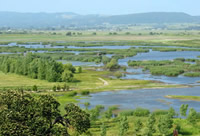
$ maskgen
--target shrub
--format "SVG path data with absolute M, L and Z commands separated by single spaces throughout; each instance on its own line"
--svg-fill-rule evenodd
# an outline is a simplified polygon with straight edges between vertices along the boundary
M 82 90 L 81 95 L 89 95 L 90 93 L 90 91 L 83 91 Z
M 66 95 L 69 97 L 73 97 L 77 95 L 77 92 L 73 91 L 75 92 L 71 92 Z
M 33 91 L 38 91 L 38 89 L 37 85 L 34 85 L 32 88 Z
M 143 117 L 145 116 L 149 116 L 150 112 L 148 109 L 138 108 L 136 108 L 133 113 L 134 116 Z

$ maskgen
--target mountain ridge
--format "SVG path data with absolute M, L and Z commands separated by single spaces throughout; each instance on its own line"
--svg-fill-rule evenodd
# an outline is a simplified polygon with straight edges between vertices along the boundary
M 126 25 L 129 24 L 139 24 L 137 23 L 146 24 L 150 24 L 155 23 L 159 24 L 170 23 L 200 23 L 200 16 L 192 16 L 188 14 L 181 12 L 159 12 L 137 13 L 133 14 L 115 15 L 100 15 L 98 14 L 82 15 L 71 12 L 50 13 L 42 12 L 34 13 L 28 12 L 24 13 L 18 12 L 1 11 L 0 14 L 0 27 L 28 28 L 29 27 L 39 28 L 46 27 L 68 26 L 74 25 L 72 26 L 91 26 L 107 24 L 115 24 L 113 25 L 122 24 Z

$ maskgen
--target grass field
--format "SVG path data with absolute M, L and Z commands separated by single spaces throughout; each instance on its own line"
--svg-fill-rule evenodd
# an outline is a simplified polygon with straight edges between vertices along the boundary
M 169 95 L 165 96 L 166 98 L 175 99 L 185 100 L 192 101 L 200 101 L 200 96 L 182 96 L 172 95 Z
M 111 120 L 103 119 L 99 121 L 94 122 L 96 123 L 94 124 L 92 124 L 92 128 L 89 130 L 91 131 L 93 135 L 95 135 L 99 136 L 101 131 L 100 127 L 101 127 L 103 121 L 107 128 L 107 136 L 115 136 L 119 134 L 119 120 L 115 119 L 109 119 Z M 181 124 L 181 130 L 179 135 L 182 136 L 199 136 L 199 128 L 196 126 L 199 126 L 200 124 L 193 126 L 195 125 L 189 124 L 186 120 L 180 119 L 173 119 L 174 123 L 177 122 L 179 124 Z M 142 121 L 143 125 L 143 129 L 138 133 L 136 134 L 140 135 L 144 134 L 145 128 L 145 122 L 146 122 L 148 118 L 147 117 L 143 117 L 129 116 L 128 119 L 129 125 L 129 129 L 127 133 L 124 135 L 129 136 L 134 136 L 135 134 L 134 130 L 135 126 L 134 127 L 134 122 L 139 119 Z M 154 136 L 158 136 L 160 135 L 159 133 L 155 133 Z M 159 118 L 159 116 L 158 116 L 156 120 L 160 119 Z M 171 132 L 173 132 L 173 129 L 171 129 Z M 158 131 L 157 128 L 156 130 Z
M 143 80 L 130 80 L 112 79 L 107 76 L 113 73 L 106 71 L 96 71 L 93 69 L 84 69 L 82 73 L 78 74 L 75 74 L 75 79 L 79 80 L 76 82 L 71 83 L 67 83 L 67 85 L 69 85 L 71 89 L 76 91 L 79 92 L 85 90 L 87 90 L 91 92 L 105 91 L 120 90 L 125 89 L 130 90 L 128 89 L 148 88 L 169 87 L 176 87 L 173 85 L 168 85 L 156 82 Z M 59 85 L 61 86 L 65 83 L 61 82 L 48 82 L 44 80 L 32 79 L 27 77 L 9 73 L 7 74 L 0 72 L 0 87 L 1 89 L 6 88 L 15 88 L 24 87 L 24 88 L 28 87 L 32 87 L 33 85 L 37 85 L 39 89 L 45 90 L 46 89 L 51 89 L 55 85 Z M 101 78 L 107 82 L 108 84 L 104 85 L 106 84 L 101 80 L 98 78 Z
M 162 34 L 157 35 L 149 35 L 150 31 L 130 31 L 131 35 L 127 35 L 125 34 L 126 32 L 124 31 L 120 32 L 116 32 L 119 34 L 115 35 L 108 35 L 109 31 L 97 31 L 97 35 L 92 35 L 92 31 L 82 31 L 83 35 L 68 36 L 64 35 L 69 31 L 54 31 L 58 34 L 56 35 L 52 35 L 51 33 L 55 32 L 53 31 L 45 31 L 42 33 L 37 32 L 33 32 L 26 34 L 1 34 L 0 37 L 0 42 L 19 42 L 17 41 L 24 42 L 46 42 L 67 41 L 132 41 L 144 43 L 144 42 L 149 43 L 149 42 L 153 43 L 157 43 L 175 45 L 179 46 L 180 45 L 187 45 L 189 46 L 192 42 L 192 44 L 199 45 L 200 41 L 199 42 L 200 36 L 199 31 L 186 31 L 188 32 L 182 31 L 171 31 L 163 30 L 161 31 L 153 31 L 153 32 L 157 33 L 161 33 L 162 31 Z M 142 35 L 138 35 L 139 32 Z

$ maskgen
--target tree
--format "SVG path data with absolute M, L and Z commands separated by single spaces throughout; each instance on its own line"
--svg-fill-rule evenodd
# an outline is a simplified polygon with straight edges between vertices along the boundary
M 78 73 L 82 73 L 82 67 L 80 65 L 78 68 Z
M 63 82 L 71 82 L 73 79 L 73 75 L 71 71 L 67 70 L 66 70 L 62 73 L 62 77 L 61 77 Z
M 110 70 L 118 69 L 120 66 L 119 67 L 118 63 L 116 59 L 111 59 L 111 60 L 108 64 L 107 62 L 106 68 Z
M 26 93 L 22 91 L 7 91 L 0 94 L 0 135 L 17 136 L 33 136 L 40 135 L 45 136 L 56 135 L 60 136 L 61 135 L 69 135 L 67 130 L 72 128 L 80 134 L 87 131 L 90 126 L 89 114 L 81 110 L 77 105 L 71 104 L 66 105 L 65 109 L 66 113 L 62 117 L 59 109 L 60 104 L 50 95 L 39 95 L 36 97 L 30 94 Z
M 28 72 L 28 76 L 31 78 L 36 79 L 38 78 L 38 61 L 39 60 L 35 59 L 29 64 Z M 16 68 L 16 73 L 18 74 L 22 73 L 17 69 Z M 18 68 L 18 66 L 15 67 Z
M 198 116 L 197 117 L 197 112 L 194 110 L 196 109 L 190 108 L 189 113 L 187 117 L 188 122 L 194 125 L 196 124 Z
M 37 91 L 38 90 L 37 85 L 34 85 L 32 88 L 33 91 Z
M 23 136 L 28 135 L 32 136 L 37 135 L 48 135 L 52 134 L 52 130 L 54 126 L 52 125 L 52 121 L 60 114 L 59 111 L 58 106 L 59 108 L 59 103 L 51 96 L 41 96 L 37 99 L 32 96 L 32 95 L 24 93 L 23 91 L 17 92 L 19 91 L 8 91 L 4 93 L 1 93 L 0 98 L 1 107 L 2 106 L 4 107 L 0 109 L 0 135 L 9 135 L 16 136 L 18 135 Z
M 58 84 L 56 88 L 59 92 L 61 89 L 60 84 L 59 86 Z
M 90 115 L 90 120 L 93 121 L 97 120 L 100 115 L 101 110 L 105 108 L 104 107 L 100 105 L 97 105 L 97 106 L 89 111 Z
M 71 36 L 72 34 L 72 32 L 68 32 L 67 31 L 66 36 Z
M 74 67 L 72 67 L 74 66 L 70 63 L 66 64 L 64 64 L 63 68 L 64 66 L 64 71 L 67 70 L 72 71 L 70 72 L 74 73 L 76 72 L 76 68 Z
M 64 92 L 65 91 L 69 91 L 69 86 L 65 83 L 62 88 Z
M 111 61 L 112 60 L 108 57 L 106 56 L 103 56 L 102 59 L 102 63 L 105 65 Z
M 119 132 L 119 136 L 124 136 L 127 131 L 128 131 L 129 127 L 128 121 L 126 116 L 121 116 L 120 119 L 120 125 Z
M 118 77 L 118 79 L 122 77 L 123 76 L 121 72 L 117 71 L 119 72 L 115 72 L 115 74 L 114 74 L 117 79 Z
M 77 106 L 71 103 L 69 104 L 67 104 L 65 108 L 66 114 L 65 112 L 64 119 L 67 126 L 70 126 L 76 131 L 80 134 L 86 132 L 90 127 L 90 118 L 89 120 L 90 115 L 84 111 L 82 110 Z
M 168 113 L 172 118 L 177 115 L 176 114 L 176 112 L 175 111 L 171 106 L 168 112 Z
M 57 89 L 58 88 L 54 85 L 52 88 L 53 91 L 55 92 Z
M 41 59 L 39 59 L 38 66 L 38 79 L 45 80 L 46 78 L 46 68 L 45 61 Z
M 155 126 L 156 120 L 154 115 L 152 114 L 150 114 L 149 118 L 148 116 L 147 127 L 147 134 L 148 136 L 152 136 L 153 134 L 154 132 L 155 134 L 156 129 L 155 131 Z
M 169 131 L 172 127 L 173 121 L 170 115 L 163 115 L 165 116 L 161 116 L 158 122 L 158 128 L 160 133 L 164 136 L 169 134 L 170 132 Z
M 188 108 L 188 104 L 182 104 L 180 108 L 180 115 L 182 116 L 186 116 L 186 115 Z

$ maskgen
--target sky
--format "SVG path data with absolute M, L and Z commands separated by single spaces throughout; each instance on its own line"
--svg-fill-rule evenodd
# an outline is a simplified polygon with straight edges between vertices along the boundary
M 148 12 L 183 12 L 187 13 L 191 15 L 200 15 L 200 10 L 199 6 L 200 4 L 200 0 L 0 0 L 0 11 L 5 11 L 26 12 L 72 12 L 83 15 L 90 14 L 114 15 L 121 14 L 141 13 Z

